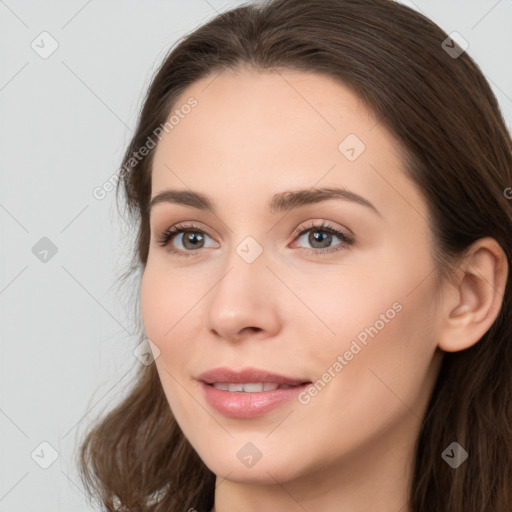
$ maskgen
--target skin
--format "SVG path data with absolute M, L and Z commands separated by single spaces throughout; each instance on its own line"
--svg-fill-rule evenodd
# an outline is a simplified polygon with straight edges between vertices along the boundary
M 165 189 L 194 190 L 210 196 L 217 206 L 217 214 L 178 204 L 160 203 L 152 208 L 150 253 L 142 278 L 141 305 L 146 335 L 159 350 L 155 361 L 167 400 L 179 425 L 205 464 L 217 475 L 214 512 L 288 511 L 359 512 L 371 510 L 406 512 L 414 444 L 445 351 L 458 351 L 477 343 L 498 315 L 508 270 L 502 248 L 490 237 L 476 242 L 451 283 L 436 281 L 427 205 L 419 189 L 404 174 L 399 144 L 352 91 L 324 75 L 298 71 L 260 72 L 245 68 L 203 79 L 187 87 L 176 104 L 176 109 L 194 95 L 199 104 L 160 140 L 155 150 L 152 174 L 152 198 Z M 225 418 L 204 401 L 196 376 L 216 366 L 255 367 L 315 382 L 350 348 L 352 341 L 398 302 L 403 307 L 306 405 L 294 400 L 256 419 Z M 381 214 L 356 203 L 337 198 L 272 214 L 266 204 L 275 193 L 302 188 L 343 186 L 369 200 Z M 205 233 L 203 246 L 190 258 L 167 252 L 171 246 L 185 253 L 184 235 L 178 235 L 164 248 L 155 243 L 162 232 L 179 222 L 192 222 Z M 355 243 L 347 245 L 335 235 L 324 246 L 307 238 L 315 229 L 297 238 L 298 228 L 323 221 L 355 236 Z M 367 148 L 352 162 L 337 148 L 348 134 L 356 134 Z M 253 263 L 247 263 L 235 250 L 248 235 L 254 238 L 264 251 Z M 246 468 L 236 454 L 249 441 L 263 454 L 255 465 Z M 337 246 L 342 250 L 321 255 L 321 251 Z

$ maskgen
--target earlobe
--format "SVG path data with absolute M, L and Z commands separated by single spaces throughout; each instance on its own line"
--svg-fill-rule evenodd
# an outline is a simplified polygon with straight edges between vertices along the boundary
M 460 266 L 460 276 L 451 287 L 451 299 L 445 302 L 445 307 L 442 311 L 444 318 L 438 341 L 439 348 L 448 352 L 454 352 L 464 350 L 476 344 L 489 329 L 497 317 L 501 308 L 508 275 L 508 265 L 506 256 L 500 245 L 493 238 L 487 237 L 478 240 L 469 248 Z

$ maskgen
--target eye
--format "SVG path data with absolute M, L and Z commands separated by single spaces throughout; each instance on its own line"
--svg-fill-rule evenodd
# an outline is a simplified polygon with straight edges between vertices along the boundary
M 196 250 L 204 248 L 205 237 L 210 238 L 208 234 L 198 227 L 191 224 L 185 224 L 181 223 L 171 227 L 161 234 L 157 241 L 157 245 L 164 247 L 168 245 L 171 241 L 171 248 L 168 249 L 169 252 L 185 256 L 190 256 L 194 255 Z M 176 239 L 182 246 L 182 248 L 177 248 L 172 246 Z M 218 243 L 213 243 L 212 247 L 218 247 Z
M 300 227 L 297 237 L 299 241 L 304 238 L 306 243 L 310 244 L 313 249 L 309 249 L 310 254 L 322 254 L 335 252 L 353 244 L 355 240 L 353 236 L 327 223 L 323 222 L 320 224 L 315 224 L 315 223 Z M 341 240 L 341 242 L 333 247 L 330 245 L 333 241 L 333 236 Z
M 299 231 L 294 240 L 300 240 L 304 238 L 312 247 L 312 249 L 305 249 L 310 253 L 315 255 L 335 252 L 343 249 L 353 244 L 355 240 L 353 236 L 329 224 L 324 222 L 317 224 L 313 222 L 299 227 Z M 187 257 L 197 255 L 197 250 L 205 248 L 205 237 L 212 238 L 205 231 L 192 224 L 184 223 L 180 223 L 164 231 L 156 241 L 157 245 L 161 247 L 166 247 L 170 242 L 172 247 L 168 248 L 168 252 Z M 342 242 L 332 247 L 333 236 Z M 175 239 L 181 244 L 181 248 L 174 245 Z M 218 243 L 214 242 L 209 247 L 219 247 Z M 305 235 L 309 233 L 307 237 Z

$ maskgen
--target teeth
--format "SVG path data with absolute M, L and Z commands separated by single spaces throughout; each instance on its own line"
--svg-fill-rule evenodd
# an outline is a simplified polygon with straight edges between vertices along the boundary
M 225 391 L 234 392 L 256 392 L 269 391 L 274 390 L 279 388 L 283 390 L 292 386 L 285 384 L 280 385 L 276 383 L 267 383 L 213 383 L 213 386 L 217 388 Z

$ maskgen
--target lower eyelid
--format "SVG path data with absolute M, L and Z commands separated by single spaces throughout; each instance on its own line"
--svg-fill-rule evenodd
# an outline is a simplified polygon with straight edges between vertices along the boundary
M 338 238 L 339 242 L 329 247 L 323 248 L 319 248 L 305 247 L 299 246 L 295 248 L 305 251 L 309 254 L 314 255 L 320 255 L 318 256 L 326 255 L 337 252 L 337 251 L 346 250 L 353 244 L 352 240 L 345 239 L 339 235 L 334 233 L 332 234 Z M 299 240 L 305 233 L 298 237 Z M 295 245 L 298 242 L 294 242 Z
M 329 247 L 323 248 L 301 247 L 291 247 L 296 250 L 299 249 L 303 252 L 311 256 L 319 256 L 319 257 L 331 255 L 335 253 L 349 249 L 352 244 L 353 243 L 339 238 L 339 242 L 336 244 Z M 173 247 L 172 249 L 168 249 L 169 252 L 174 253 L 180 256 L 192 256 L 199 255 L 201 250 L 207 250 L 216 248 L 214 247 L 202 247 L 197 249 L 187 250 L 177 249 Z

